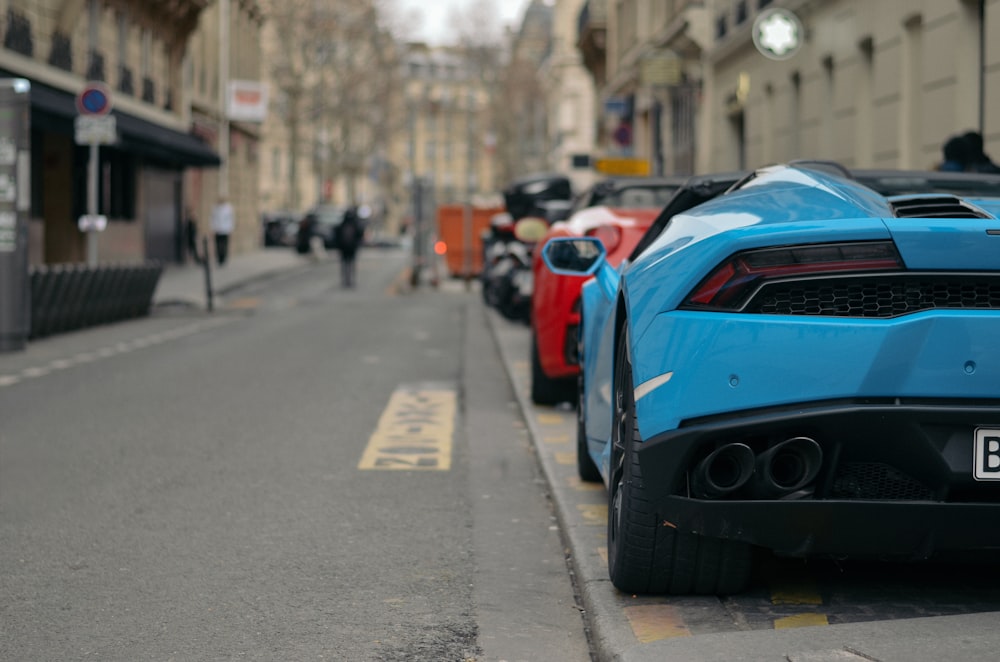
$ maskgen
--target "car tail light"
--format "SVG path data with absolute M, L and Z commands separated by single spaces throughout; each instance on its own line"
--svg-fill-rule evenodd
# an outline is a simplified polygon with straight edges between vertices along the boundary
M 735 254 L 722 264 L 698 285 L 685 302 L 685 308 L 708 308 L 739 309 L 751 293 L 767 281 L 849 272 L 854 273 L 902 269 L 903 264 L 893 242 L 857 242 L 851 243 L 795 246 L 747 251 Z
M 599 239 L 604 246 L 607 253 L 611 253 L 618 246 L 621 241 L 622 233 L 619 227 L 612 225 L 598 227 L 587 232 L 586 235 Z

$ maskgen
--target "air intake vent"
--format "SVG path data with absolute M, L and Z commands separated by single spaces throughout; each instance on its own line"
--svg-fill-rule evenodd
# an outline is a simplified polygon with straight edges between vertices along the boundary
M 902 218 L 993 218 L 984 212 L 952 196 L 919 196 L 921 197 L 897 198 L 890 199 L 890 204 L 894 212 L 895 217 Z

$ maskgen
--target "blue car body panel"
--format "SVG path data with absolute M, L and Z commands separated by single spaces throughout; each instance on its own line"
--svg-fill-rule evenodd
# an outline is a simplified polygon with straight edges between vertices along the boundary
M 766 247 L 892 240 L 907 271 L 1000 271 L 1000 222 L 995 218 L 895 218 L 893 201 L 849 179 L 803 168 L 778 167 L 762 171 L 744 186 L 677 215 L 643 252 L 615 270 L 604 264 L 583 288 L 582 354 L 586 445 L 607 486 L 610 482 L 615 353 L 619 334 L 628 331 L 639 433 L 644 441 L 676 434 L 679 427 L 700 419 L 814 403 L 877 398 L 902 399 L 996 400 L 1000 392 L 1000 310 L 938 309 L 885 318 L 796 316 L 682 309 L 684 301 L 712 269 L 737 252 Z M 989 197 L 965 201 L 989 215 L 1000 213 L 1000 202 Z

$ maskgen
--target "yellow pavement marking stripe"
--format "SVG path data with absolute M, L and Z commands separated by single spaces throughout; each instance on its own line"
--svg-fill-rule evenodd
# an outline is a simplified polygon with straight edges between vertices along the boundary
M 576 452 L 557 452 L 553 454 L 556 463 L 567 466 L 576 464 Z
M 450 470 L 457 395 L 454 389 L 418 389 L 401 387 L 393 393 L 371 437 L 357 468 L 364 470 Z
M 691 636 L 691 633 L 675 605 L 658 604 L 656 605 L 640 605 L 626 606 L 623 610 L 631 625 L 633 632 L 640 643 L 648 643 L 665 639 Z
M 235 299 L 227 304 L 226 308 L 231 309 L 242 310 L 253 309 L 260 305 L 260 298 L 254 297 L 245 297 L 243 298 Z
M 605 504 L 577 504 L 577 508 L 586 524 L 591 525 L 607 525 L 608 506 Z
M 827 616 L 823 614 L 813 613 L 804 613 L 796 615 L 782 618 L 774 620 L 774 629 L 781 629 L 829 625 Z
M 808 577 L 804 575 L 797 579 L 793 576 L 780 584 L 771 587 L 771 602 L 775 605 L 823 605 L 823 599 L 815 583 Z
M 557 444 L 568 443 L 570 440 L 570 436 L 567 434 L 563 434 L 559 435 L 551 435 L 543 437 L 543 442 L 549 444 Z
M 578 491 L 589 492 L 604 491 L 605 488 L 602 482 L 586 482 L 582 480 L 576 475 L 567 476 L 565 482 L 571 488 Z
M 541 413 L 536 416 L 540 425 L 558 425 L 564 422 L 564 416 L 560 414 Z

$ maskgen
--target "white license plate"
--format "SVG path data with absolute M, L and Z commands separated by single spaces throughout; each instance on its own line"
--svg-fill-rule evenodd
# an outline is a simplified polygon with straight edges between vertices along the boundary
M 983 481 L 1000 480 L 1000 429 L 984 428 L 979 428 L 975 430 L 974 451 L 974 479 Z

